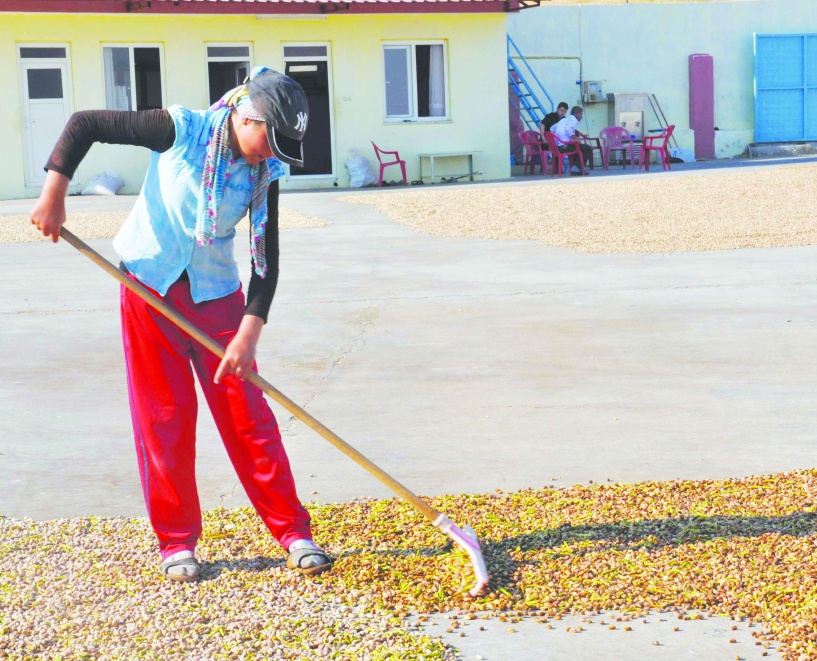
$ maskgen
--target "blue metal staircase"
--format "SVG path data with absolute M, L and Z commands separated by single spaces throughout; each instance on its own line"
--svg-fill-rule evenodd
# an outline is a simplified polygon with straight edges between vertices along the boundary
M 509 93 L 512 102 L 519 112 L 524 123 L 529 130 L 538 130 L 539 125 L 545 114 L 554 110 L 554 103 L 541 82 L 510 36 L 507 36 L 507 58 Z M 545 98 L 549 104 L 549 108 L 542 102 L 541 98 Z

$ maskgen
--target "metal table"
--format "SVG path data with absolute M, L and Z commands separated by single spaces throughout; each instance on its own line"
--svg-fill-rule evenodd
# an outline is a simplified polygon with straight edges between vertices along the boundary
M 480 153 L 479 151 L 461 151 L 459 152 L 427 153 L 419 153 L 420 161 L 420 180 L 423 181 L 423 159 L 429 159 L 431 172 L 430 177 L 430 183 L 434 184 L 435 172 L 435 159 L 446 158 L 468 157 L 468 172 L 469 180 L 473 181 L 474 175 L 473 158 L 475 154 Z

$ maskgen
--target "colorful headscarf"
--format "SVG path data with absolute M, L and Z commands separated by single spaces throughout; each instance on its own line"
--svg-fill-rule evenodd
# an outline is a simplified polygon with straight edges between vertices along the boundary
M 224 183 L 230 178 L 229 168 L 233 163 L 228 120 L 233 109 L 242 117 L 258 121 L 265 120 L 253 107 L 245 85 L 241 85 L 229 91 L 208 110 L 215 111 L 210 138 L 208 142 L 197 211 L 195 237 L 200 246 L 211 245 L 217 228 L 218 210 L 221 203 Z M 267 273 L 265 235 L 267 216 L 267 198 L 270 179 L 270 173 L 267 161 L 262 159 L 250 172 L 250 182 L 253 187 L 250 205 L 250 234 L 251 252 L 255 273 L 264 278 Z M 250 75 L 251 79 L 266 69 L 266 67 L 255 67 Z

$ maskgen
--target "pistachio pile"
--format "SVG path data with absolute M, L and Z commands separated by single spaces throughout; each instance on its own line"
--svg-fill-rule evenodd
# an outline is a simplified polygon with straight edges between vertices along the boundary
M 817 469 L 739 479 L 590 485 L 432 498 L 430 503 L 459 524 L 471 524 L 479 535 L 492 577 L 490 593 L 475 599 L 466 594 L 474 580 L 469 562 L 403 501 L 362 499 L 349 504 L 310 505 L 316 539 L 339 558 L 332 572 L 310 580 L 286 569 L 282 552 L 250 508 L 208 511 L 197 557 L 204 563 L 201 583 L 173 585 L 160 577 L 154 539 L 146 519 L 88 518 L 43 522 L 0 518 L 0 659 L 410 659 L 454 659 L 457 652 L 422 630 L 423 614 L 444 611 L 511 622 L 529 616 L 546 625 L 566 614 L 596 615 L 606 610 L 622 611 L 634 619 L 656 611 L 730 616 L 762 626 L 764 642 L 773 637 L 784 660 L 803 661 L 817 658 Z
M 340 201 L 371 205 L 394 221 L 415 231 L 435 236 L 479 238 L 497 240 L 534 240 L 542 244 L 592 253 L 658 253 L 817 245 L 817 225 L 812 212 L 817 164 L 768 167 L 674 173 L 653 172 L 627 177 L 605 177 L 599 167 L 591 177 L 561 181 L 554 176 L 537 180 L 516 178 L 513 183 L 473 186 L 425 186 L 410 190 L 371 192 L 340 197 Z

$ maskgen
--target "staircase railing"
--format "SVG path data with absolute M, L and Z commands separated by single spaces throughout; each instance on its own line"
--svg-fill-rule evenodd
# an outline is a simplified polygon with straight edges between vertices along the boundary
M 507 57 L 509 90 L 514 104 L 519 111 L 522 119 L 528 129 L 538 129 L 539 124 L 546 113 L 554 111 L 554 103 L 541 82 L 511 37 L 507 35 Z M 543 94 L 550 106 L 549 112 L 540 98 Z M 527 74 L 523 74 L 523 68 L 527 69 Z M 514 60 L 520 60 L 519 67 Z

